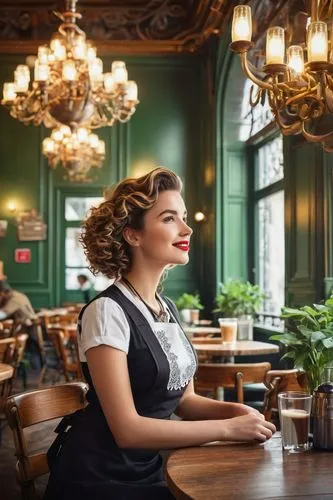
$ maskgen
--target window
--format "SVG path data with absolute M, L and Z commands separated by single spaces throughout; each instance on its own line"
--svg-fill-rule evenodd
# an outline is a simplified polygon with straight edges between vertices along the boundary
M 81 224 L 91 208 L 102 202 L 104 198 L 98 197 L 66 197 L 65 200 L 65 290 L 78 290 L 79 286 L 77 279 L 78 274 L 82 274 L 86 275 L 93 285 L 94 289 L 97 291 L 105 289 L 110 283 L 109 279 L 101 275 L 95 276 L 89 271 L 88 266 L 89 265 L 80 242 Z
M 255 146 L 254 150 L 255 172 L 254 194 L 255 226 L 255 280 L 267 296 L 263 304 L 263 313 L 278 316 L 285 299 L 285 277 L 284 212 L 283 167 L 283 158 L 282 137 L 280 135 Z
M 281 135 L 274 126 L 273 118 L 267 98 L 262 105 L 258 105 L 252 108 L 249 103 L 250 88 L 254 85 L 248 79 L 245 84 L 242 105 L 242 119 L 243 127 L 241 131 L 243 138 L 250 147 L 253 169 L 253 184 L 254 235 L 253 239 L 254 247 L 254 280 L 265 293 L 267 297 L 262 306 L 262 313 L 279 317 L 281 309 L 285 302 L 285 258 L 284 201 L 283 141 Z M 254 87 L 253 97 L 256 91 Z

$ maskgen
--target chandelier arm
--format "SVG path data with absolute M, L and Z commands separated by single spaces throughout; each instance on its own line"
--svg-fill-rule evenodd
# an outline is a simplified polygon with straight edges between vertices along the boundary
M 244 72 L 252 82 L 253 82 L 261 88 L 271 91 L 273 90 L 273 85 L 257 78 L 250 70 L 248 65 L 247 56 L 247 52 L 242 52 L 240 55 L 241 58 L 242 68 Z
M 259 103 L 263 90 L 258 87 L 257 90 L 256 95 L 254 100 L 253 101 L 254 86 L 252 85 L 250 90 L 250 94 L 249 101 L 251 107 L 254 107 Z
M 302 133 L 306 139 L 310 141 L 311 142 L 322 142 L 331 139 L 333 139 L 333 131 L 326 134 L 318 135 L 311 134 L 311 133 L 306 130 L 305 126 L 305 122 L 303 122 L 302 125 Z
M 75 31 L 80 35 L 85 35 L 84 31 L 81 29 L 80 29 L 78 25 L 74 23 L 70 23 L 66 22 L 59 26 L 58 30 L 61 35 L 66 36 L 67 34 L 67 30 L 71 30 Z
M 305 97 L 311 97 L 316 100 L 318 100 L 315 95 L 314 95 L 308 91 L 305 91 L 300 94 L 298 94 L 288 98 L 286 101 L 286 105 L 288 106 L 292 104 L 294 104 L 301 100 Z M 313 92 L 314 92 L 318 89 L 314 89 Z

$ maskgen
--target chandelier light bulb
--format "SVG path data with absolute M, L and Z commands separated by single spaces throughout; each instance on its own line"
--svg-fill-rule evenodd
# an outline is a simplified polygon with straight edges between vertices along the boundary
M 18 65 L 14 73 L 15 80 L 15 84 L 16 92 L 25 92 L 27 91 L 29 87 L 30 77 L 30 72 L 28 66 L 24 65 Z
M 118 84 L 122 84 L 126 83 L 128 79 L 128 75 L 126 67 L 124 62 L 120 61 L 114 61 L 111 68 L 115 83 Z
M 38 49 L 38 59 L 41 64 L 48 64 L 49 60 L 49 51 L 48 47 L 44 46 L 40 46 Z
M 105 145 L 104 141 L 99 140 L 97 148 L 97 153 L 101 155 L 105 155 Z
M 77 77 L 77 73 L 75 63 L 73 60 L 65 60 L 63 64 L 62 74 L 65 81 L 75 81 Z
M 103 63 L 101 59 L 99 58 L 94 58 L 89 64 L 89 75 L 92 81 L 94 82 L 98 82 L 103 81 Z
M 89 143 L 92 148 L 97 148 L 98 146 L 99 139 L 97 135 L 95 134 L 90 134 L 89 137 Z
M 284 62 L 285 45 L 284 30 L 282 27 L 272 27 L 268 29 L 266 43 L 266 65 L 273 64 L 283 64 Z
M 49 69 L 47 64 L 41 64 L 39 60 L 37 58 L 35 62 L 34 75 L 34 79 L 38 82 L 45 82 L 48 80 L 49 76 Z
M 328 56 L 328 43 L 327 26 L 325 22 L 318 21 L 310 23 L 308 30 L 307 46 L 308 52 L 308 62 L 327 62 Z
M 113 92 L 115 83 L 113 75 L 111 72 L 109 72 L 104 74 L 104 87 L 107 93 L 109 93 Z
M 86 142 L 88 138 L 89 133 L 87 129 L 83 127 L 80 127 L 77 131 L 77 138 L 79 142 Z
M 80 60 L 84 60 L 86 58 L 87 52 L 87 48 L 85 38 L 84 36 L 80 36 L 75 39 L 74 45 L 72 51 L 74 59 Z
M 136 82 L 132 81 L 128 81 L 126 84 L 126 88 L 125 99 L 128 101 L 137 101 L 138 97 L 138 90 Z
M 51 49 L 56 60 L 62 61 L 61 60 L 66 60 L 66 48 L 62 39 L 57 36 L 51 40 L 50 45 Z
M 297 45 L 293 45 L 288 48 L 287 53 L 287 64 L 289 68 L 298 74 L 300 74 L 304 72 L 304 59 L 303 50 L 301 46 Z
M 42 147 L 43 152 L 45 155 L 54 153 L 55 148 L 55 144 L 53 140 L 50 138 L 46 138 L 43 140 Z
M 3 98 L 4 102 L 8 102 L 9 103 L 15 100 L 17 94 L 16 93 L 16 84 L 11 82 L 12 83 L 4 83 L 3 92 Z
M 235 7 L 233 12 L 232 31 L 232 42 L 243 41 L 251 41 L 252 33 L 252 24 L 251 7 L 247 5 L 240 5 Z

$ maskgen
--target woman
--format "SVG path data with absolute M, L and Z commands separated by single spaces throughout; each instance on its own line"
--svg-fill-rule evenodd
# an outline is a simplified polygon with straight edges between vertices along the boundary
M 45 499 L 49 500 L 73 498 L 102 500 L 107 499 L 127 500 L 166 499 L 173 498 L 165 484 L 162 471 L 162 460 L 158 450 L 197 445 L 216 440 L 266 441 L 276 429 L 257 412 L 245 405 L 215 401 L 194 394 L 193 379 L 196 369 L 196 356 L 178 321 L 173 303 L 156 292 L 165 270 L 172 265 L 183 265 L 187 263 L 192 230 L 186 223 L 186 209 L 181 194 L 181 181 L 173 172 L 163 168 L 158 168 L 138 179 L 130 178 L 120 182 L 106 200 L 93 211 L 85 222 L 82 241 L 93 272 L 99 272 L 116 282 L 82 309 L 79 319 L 79 350 L 84 374 L 90 386 L 87 408 L 77 416 L 58 455 L 54 460 Z M 170 420 L 171 413 L 178 415 L 183 420 Z

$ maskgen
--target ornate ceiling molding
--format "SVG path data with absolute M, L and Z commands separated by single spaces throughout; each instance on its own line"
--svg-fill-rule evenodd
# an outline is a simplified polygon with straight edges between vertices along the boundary
M 89 39 L 93 40 L 100 53 L 109 54 L 117 53 L 122 54 L 172 53 L 197 52 L 212 35 L 220 33 L 234 4 L 229 0 L 119 0 L 110 2 L 110 0 L 78 0 L 78 10 L 84 17 L 79 23 Z M 0 0 L 0 53 L 34 53 L 40 44 L 45 43 L 57 29 L 59 23 L 51 11 L 61 10 L 61 2 L 45 0 Z

